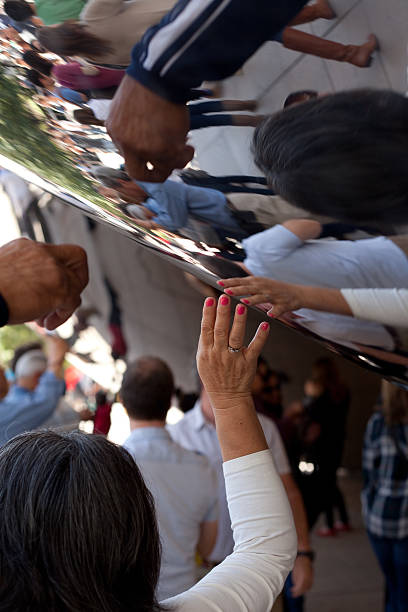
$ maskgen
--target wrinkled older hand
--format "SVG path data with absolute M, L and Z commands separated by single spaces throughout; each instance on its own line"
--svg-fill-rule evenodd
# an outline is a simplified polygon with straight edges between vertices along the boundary
M 247 396 L 251 398 L 251 388 L 256 370 L 258 357 L 267 339 L 269 328 L 268 323 L 261 323 L 254 337 L 248 347 L 243 346 L 246 326 L 247 310 L 242 304 L 236 307 L 232 326 L 230 331 L 230 299 L 226 296 L 221 296 L 217 306 L 215 298 L 207 298 L 204 305 L 200 337 L 197 355 L 197 363 L 199 374 L 214 406 L 219 407 L 226 401 L 226 406 L 232 398 Z M 227 349 L 229 347 L 240 348 L 240 352 L 231 352 Z
M 133 178 L 146 181 L 157 182 L 163 182 L 175 168 L 182 168 L 193 158 L 194 148 L 186 144 L 186 139 L 190 124 L 187 106 L 173 103 L 168 101 L 146 88 L 130 76 L 125 76 L 113 100 L 108 118 L 105 124 L 107 131 L 125 158 L 127 172 Z
M 67 320 L 81 303 L 80 295 L 88 282 L 88 270 L 86 253 L 81 247 L 73 245 L 51 245 L 41 244 L 24 238 L 20 238 L 0 247 L 0 292 L 6 301 L 9 309 L 9 324 L 16 324 L 34 320 L 48 329 L 54 329 Z
M 271 303 L 274 306 L 268 310 L 267 315 L 277 317 L 289 311 L 296 310 L 302 307 L 302 286 L 298 285 L 285 283 L 261 277 L 250 276 L 218 280 L 218 283 L 228 295 L 235 296 L 249 296 L 240 300 L 248 305 Z

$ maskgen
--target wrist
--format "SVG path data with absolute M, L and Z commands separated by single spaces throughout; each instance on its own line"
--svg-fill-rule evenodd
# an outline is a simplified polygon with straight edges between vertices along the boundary
M 304 558 L 308 558 L 312 563 L 315 559 L 315 551 L 308 549 L 306 550 L 302 549 L 297 551 L 297 558 L 301 557 Z
M 209 397 L 214 410 L 216 411 L 218 410 L 223 411 L 231 409 L 235 410 L 239 407 L 248 405 L 253 406 L 253 401 L 251 393 L 249 391 L 245 392 L 215 392 L 207 391 Z

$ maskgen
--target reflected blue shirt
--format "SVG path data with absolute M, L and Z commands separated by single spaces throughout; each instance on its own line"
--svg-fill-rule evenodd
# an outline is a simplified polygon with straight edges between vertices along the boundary
M 167 180 L 163 183 L 155 183 L 136 181 L 150 197 L 142 204 L 155 214 L 154 221 L 172 232 L 187 225 L 189 216 L 216 226 L 237 231 L 241 229 L 228 207 L 225 195 L 221 192 L 214 189 L 187 185 L 181 182 Z
M 10 439 L 16 435 L 36 428 L 43 424 L 51 415 L 57 406 L 59 399 L 65 392 L 65 384 L 63 379 L 59 379 L 51 372 L 45 372 L 41 377 L 39 383 L 34 391 L 30 391 L 18 385 L 13 385 L 7 395 L 0 403 L 0 445 L 4 444 Z

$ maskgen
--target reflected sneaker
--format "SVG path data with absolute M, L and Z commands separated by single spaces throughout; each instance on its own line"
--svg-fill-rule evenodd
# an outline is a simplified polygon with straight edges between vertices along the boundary
M 337 535 L 337 531 L 333 528 L 326 527 L 322 527 L 318 529 L 317 528 L 316 534 L 321 537 L 333 537 Z

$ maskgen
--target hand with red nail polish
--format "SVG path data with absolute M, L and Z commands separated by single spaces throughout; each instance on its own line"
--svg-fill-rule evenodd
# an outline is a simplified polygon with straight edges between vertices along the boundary
M 251 399 L 251 386 L 256 370 L 258 356 L 267 338 L 268 324 L 261 324 L 253 340 L 248 347 L 244 347 L 247 308 L 241 304 L 236 305 L 232 326 L 230 330 L 231 306 L 231 301 L 226 295 L 220 295 L 217 308 L 209 307 L 210 298 L 206 299 L 203 314 L 201 333 L 197 360 L 200 376 L 209 394 L 216 400 L 224 402 L 226 398 L 247 396 Z
M 304 286 L 285 283 L 262 277 L 249 276 L 245 277 L 240 277 L 227 279 L 223 279 L 224 293 L 232 294 L 230 292 L 233 287 L 233 296 L 246 295 L 251 296 L 247 298 L 241 298 L 241 302 L 247 305 L 255 305 L 269 303 L 273 304 L 273 314 L 269 310 L 268 315 L 274 318 L 278 317 L 286 312 L 296 310 L 302 307 L 305 301 Z

